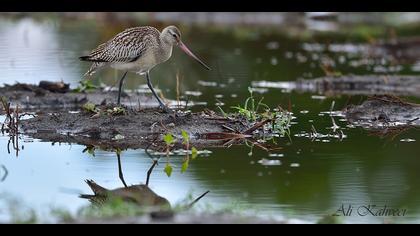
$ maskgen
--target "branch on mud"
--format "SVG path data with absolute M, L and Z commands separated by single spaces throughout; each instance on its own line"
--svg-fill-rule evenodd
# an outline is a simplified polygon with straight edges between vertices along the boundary
M 243 132 L 243 134 L 248 135 L 252 134 L 254 131 L 260 128 L 264 125 L 267 124 L 267 123 L 272 121 L 272 119 L 266 119 L 266 120 L 256 123 L 254 126 Z

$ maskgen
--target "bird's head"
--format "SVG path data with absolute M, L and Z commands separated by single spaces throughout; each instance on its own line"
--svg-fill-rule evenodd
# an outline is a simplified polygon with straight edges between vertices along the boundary
M 181 34 L 179 30 L 176 26 L 167 26 L 162 32 L 162 38 L 163 40 L 171 45 L 175 45 L 182 49 L 186 54 L 193 58 L 209 71 L 210 69 L 210 68 L 189 50 L 187 46 L 181 41 Z
M 176 26 L 169 26 L 162 30 L 162 37 L 164 41 L 172 45 L 178 45 L 181 40 L 181 34 L 179 30 Z

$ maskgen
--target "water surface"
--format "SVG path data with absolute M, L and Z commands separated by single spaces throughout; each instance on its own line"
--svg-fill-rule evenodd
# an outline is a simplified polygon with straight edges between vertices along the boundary
M 332 121 L 328 113 L 334 100 L 334 110 L 340 110 L 349 104 L 358 104 L 366 98 L 362 96 L 348 96 L 328 97 L 323 94 L 299 93 L 282 89 L 258 87 L 255 91 L 256 96 L 263 96 L 265 103 L 271 107 L 280 106 L 291 110 L 296 118 L 291 128 L 291 138 L 280 138 L 276 141 L 281 149 L 271 153 L 244 145 L 227 148 L 209 148 L 210 154 L 200 156 L 191 162 L 188 170 L 181 174 L 182 157 L 173 157 L 170 162 L 175 165 L 173 174 L 169 179 L 164 172 L 164 161 L 154 169 L 151 179 L 151 188 L 172 203 L 183 200 L 187 194 L 198 195 L 207 190 L 211 191 L 199 204 L 220 207 L 235 203 L 240 209 L 251 209 L 261 215 L 303 219 L 313 222 L 323 216 L 332 214 L 343 204 L 356 206 L 374 204 L 407 209 L 406 217 L 343 217 L 344 222 L 419 222 L 420 211 L 419 132 L 415 128 L 392 138 L 381 138 L 362 128 L 349 126 L 339 115 L 333 118 L 346 137 L 341 140 L 336 138 L 323 138 L 312 140 L 304 135 L 311 131 L 313 125 L 319 133 L 326 134 L 331 132 Z M 361 62 L 362 52 L 356 49 L 367 43 L 363 37 L 330 35 L 305 39 L 292 38 L 273 29 L 261 28 L 207 27 L 180 25 L 184 42 L 214 69 L 209 73 L 177 49 L 169 61 L 155 68 L 152 72 L 153 83 L 169 98 L 176 99 L 176 74 L 180 77 L 182 94 L 190 94 L 192 100 L 206 103 L 209 108 L 217 110 L 216 103 L 223 103 L 222 108 L 228 111 L 229 107 L 243 102 L 249 94 L 247 88 L 260 81 L 294 81 L 300 78 L 313 78 L 326 75 L 320 65 L 324 63 L 334 63 L 334 69 L 342 74 L 419 74 L 418 60 L 395 64 L 383 59 L 374 60 L 371 64 Z M 22 136 L 19 141 L 21 148 L 17 157 L 12 147 L 8 154 L 8 136 L 2 135 L 0 139 L 0 164 L 7 169 L 8 175 L 0 184 L 0 193 L 16 197 L 34 209 L 45 210 L 53 206 L 64 207 L 74 212 L 89 203 L 77 197 L 79 193 L 91 193 L 84 180 L 91 179 L 109 188 L 123 187 L 118 175 L 116 153 L 96 150 L 95 157 L 83 152 L 84 146 L 74 144 L 42 142 Z M 16 19 L 0 18 L 0 59 L 1 83 L 37 83 L 42 80 L 62 80 L 75 88 L 89 65 L 78 60 L 78 56 L 83 55 L 129 25 L 114 25 L 108 26 L 89 20 L 42 19 L 28 18 Z M 126 150 L 121 156 L 125 179 L 128 184 L 144 183 L 152 160 L 141 150 Z M 97 84 L 115 85 L 121 73 L 106 69 L 92 79 Z M 144 79 L 132 73 L 124 85 L 128 89 L 136 89 L 145 84 Z M 328 47 L 333 42 L 337 50 L 325 52 L 316 48 Z M 3 219 L 9 216 L 4 202 L 0 214 Z M 264 165 L 262 159 L 275 160 L 275 165 Z M 420 102 L 419 98 L 410 97 L 411 101 Z M 192 110 L 200 110 L 204 106 L 195 106 Z M 415 37 L 420 30 L 410 33 Z M 158 28 L 162 28 L 162 24 L 155 23 Z M 407 138 L 415 141 L 406 142 Z

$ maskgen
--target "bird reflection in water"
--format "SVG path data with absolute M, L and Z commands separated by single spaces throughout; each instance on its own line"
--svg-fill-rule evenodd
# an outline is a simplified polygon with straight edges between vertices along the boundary
M 116 189 L 108 189 L 99 185 L 92 180 L 85 180 L 93 192 L 93 194 L 81 194 L 80 197 L 87 199 L 94 205 L 100 206 L 115 199 L 119 199 L 127 203 L 132 203 L 149 211 L 151 216 L 154 218 L 162 218 L 173 217 L 174 212 L 169 201 L 165 198 L 157 194 L 148 186 L 151 174 L 154 168 L 158 163 L 159 159 L 154 159 L 146 149 L 146 153 L 152 158 L 153 162 L 147 173 L 146 183 L 128 186 L 125 181 L 122 169 L 121 161 L 119 151 L 117 154 L 119 177 L 124 186 Z M 185 210 L 189 209 L 205 195 L 210 191 L 207 191 L 201 195 L 189 204 L 181 208 Z

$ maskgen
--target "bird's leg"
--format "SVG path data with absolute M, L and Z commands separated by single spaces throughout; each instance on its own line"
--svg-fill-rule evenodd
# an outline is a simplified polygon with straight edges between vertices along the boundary
M 127 73 L 127 71 L 126 71 L 120 80 L 119 85 L 118 97 L 117 104 L 120 105 L 120 101 L 122 90 L 123 83 Z
M 124 178 L 121 165 L 120 154 L 121 153 L 117 152 L 118 169 L 119 171 L 119 177 L 125 187 L 128 187 L 124 179 Z
M 144 185 L 148 186 L 149 182 L 150 176 L 154 168 L 158 162 L 158 160 L 153 160 L 153 164 L 150 168 L 147 173 L 146 184 Z
M 151 83 L 149 72 L 146 72 L 146 74 L 147 84 L 149 88 L 152 92 L 155 97 L 158 101 L 162 110 L 169 113 L 170 112 L 172 112 L 172 110 L 165 105 L 156 93 Z

